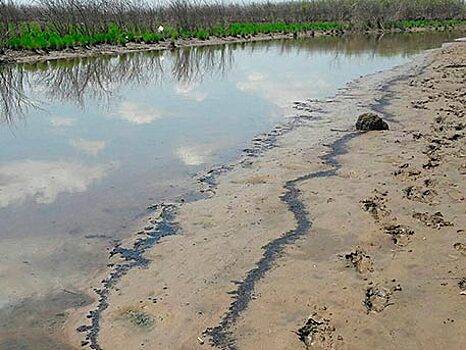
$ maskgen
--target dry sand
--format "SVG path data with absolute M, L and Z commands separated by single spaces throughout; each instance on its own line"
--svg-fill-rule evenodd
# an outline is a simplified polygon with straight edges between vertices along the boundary
M 422 55 L 409 64 L 354 81 L 330 101 L 306 101 L 296 106 L 301 116 L 289 124 L 257 139 L 248 154 L 236 164 L 216 171 L 204 180 L 207 198 L 181 205 L 161 207 L 161 219 L 151 218 L 156 227 L 149 230 L 168 233 L 167 237 L 157 237 L 158 243 L 144 250 L 149 263 L 133 258 L 120 249 L 111 259 L 113 275 L 92 285 L 100 290 L 101 300 L 74 313 L 65 330 L 66 335 L 74 344 L 97 349 L 373 349 L 442 349 L 458 350 L 466 348 L 466 207 L 465 203 L 466 145 L 464 136 L 466 91 L 466 43 L 453 43 Z M 378 112 L 390 125 L 390 131 L 359 133 L 351 129 L 358 114 L 369 111 Z M 145 235 L 138 235 L 129 246 Z M 129 263 L 136 266 L 125 270 Z

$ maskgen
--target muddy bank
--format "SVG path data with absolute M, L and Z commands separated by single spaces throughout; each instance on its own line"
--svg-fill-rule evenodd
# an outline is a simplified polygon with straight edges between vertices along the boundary
M 177 48 L 221 45 L 231 43 L 246 43 L 282 39 L 307 38 L 325 36 L 340 36 L 354 34 L 354 32 L 333 30 L 331 31 L 312 31 L 295 34 L 290 33 L 286 34 L 279 33 L 261 34 L 245 37 L 231 37 L 219 38 L 213 37 L 206 40 L 200 40 L 195 38 L 189 39 L 179 39 L 172 41 L 165 41 L 153 44 L 139 43 L 129 43 L 124 45 L 99 44 L 99 45 L 83 47 L 78 46 L 61 50 L 13 50 L 7 49 L 0 52 L 0 64 L 5 63 L 30 63 L 53 60 L 78 58 L 81 57 L 90 57 L 104 55 L 116 55 L 125 53 L 150 51 L 173 50 Z M 433 31 L 438 31 L 438 29 L 430 28 L 414 28 L 401 31 L 396 29 L 384 31 L 367 31 L 363 34 L 381 35 L 393 33 L 401 33 Z M 462 26 L 453 28 L 456 31 L 461 31 L 466 29 Z
M 67 326 L 67 333 L 73 343 L 98 349 L 157 348 L 210 348 L 267 349 L 323 348 L 434 349 L 447 345 L 450 349 L 460 349 L 464 341 L 464 292 L 461 288 L 466 268 L 464 226 L 465 164 L 464 122 L 465 44 L 457 43 L 429 53 L 404 66 L 357 80 L 334 98 L 323 102 L 305 101 L 297 107 L 310 114 L 271 143 L 259 157 L 253 152 L 236 165 L 208 177 L 209 198 L 183 205 L 177 209 L 178 235 L 159 239 L 157 246 L 146 251 L 144 256 L 151 264 L 127 272 L 106 294 L 106 308 L 99 313 L 99 326 L 91 344 L 75 331 L 87 326 L 96 304 L 74 314 Z M 360 134 L 348 131 L 359 113 L 376 111 L 389 122 L 390 130 Z M 370 268 L 365 270 L 357 263 L 362 259 L 370 262 Z M 112 263 L 120 263 L 125 256 L 114 256 Z M 344 144 L 346 153 L 338 146 Z

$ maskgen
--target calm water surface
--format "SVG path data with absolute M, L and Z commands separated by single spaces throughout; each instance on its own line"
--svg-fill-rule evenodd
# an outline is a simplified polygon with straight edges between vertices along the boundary
M 0 348 L 40 348 L 39 343 L 32 344 L 27 339 L 46 337 L 41 327 L 18 321 L 27 309 L 39 316 L 74 305 L 69 299 L 77 298 L 76 305 L 88 301 L 62 291 L 85 291 L 86 282 L 95 271 L 105 266 L 108 246 L 135 231 L 150 204 L 187 195 L 195 189 L 195 174 L 216 164 L 231 161 L 255 134 L 266 131 L 292 114 L 291 103 L 307 98 L 323 98 L 335 94 L 337 89 L 356 77 L 404 63 L 421 50 L 435 47 L 460 35 L 456 33 L 387 35 L 383 37 L 325 38 L 280 41 L 177 50 L 172 52 L 137 53 L 112 57 L 102 57 L 0 67 Z

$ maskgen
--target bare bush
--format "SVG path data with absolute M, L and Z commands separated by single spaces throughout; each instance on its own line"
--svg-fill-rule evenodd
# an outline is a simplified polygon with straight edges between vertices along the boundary
M 156 32 L 160 25 L 187 30 L 195 30 L 227 25 L 236 22 L 269 22 L 300 23 L 318 21 L 337 21 L 351 24 L 356 27 L 383 27 L 386 22 L 408 19 L 466 19 L 466 4 L 464 0 L 317 0 L 289 1 L 276 3 L 262 2 L 224 4 L 218 0 L 170 0 L 161 4 L 148 3 L 144 0 L 37 0 L 32 4 L 27 5 L 13 2 L 15 0 L 0 0 L 0 41 L 6 39 L 23 22 L 33 22 L 43 27 L 50 25 L 61 34 L 64 35 L 77 26 L 85 33 L 90 35 L 107 30 L 109 24 L 113 23 L 126 30 Z

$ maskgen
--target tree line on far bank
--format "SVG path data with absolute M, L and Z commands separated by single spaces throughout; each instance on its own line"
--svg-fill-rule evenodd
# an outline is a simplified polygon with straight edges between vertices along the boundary
M 414 27 L 438 27 L 447 28 L 466 24 L 466 2 L 462 0 L 309 0 L 272 3 L 268 2 L 236 3 L 225 4 L 216 0 L 209 1 L 189 0 L 169 0 L 162 4 L 154 4 L 140 0 L 38 0 L 32 4 L 17 3 L 12 0 L 0 0 L 0 48 L 23 49 L 58 49 L 68 47 L 93 45 L 102 43 L 123 44 L 130 42 L 142 42 L 151 43 L 169 39 L 194 38 L 204 40 L 212 36 L 218 37 L 235 36 L 245 37 L 258 34 L 281 33 L 296 33 L 306 31 L 326 31 L 341 32 L 345 30 L 363 31 L 368 30 L 410 29 Z

